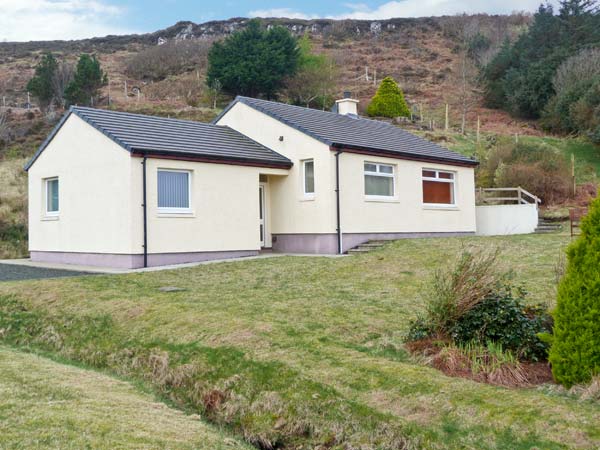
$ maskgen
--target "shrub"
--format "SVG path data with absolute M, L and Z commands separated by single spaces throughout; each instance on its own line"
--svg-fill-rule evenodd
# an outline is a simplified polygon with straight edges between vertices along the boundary
M 600 374 L 600 198 L 597 198 L 591 205 L 587 216 L 581 222 L 581 236 L 567 249 L 568 263 L 566 272 L 559 286 L 556 311 L 554 313 L 554 335 L 549 357 L 555 379 L 566 387 L 587 382 L 595 375 Z
M 212 42 L 207 40 L 195 40 L 171 41 L 159 46 L 150 47 L 138 53 L 129 60 L 126 67 L 126 72 L 129 76 L 139 79 L 157 81 L 165 79 L 169 76 L 176 75 L 195 69 L 203 71 L 206 67 L 209 49 Z
M 544 306 L 525 306 L 525 292 L 511 285 L 509 272 L 502 273 L 497 270 L 496 265 L 498 250 L 492 251 L 477 250 L 472 252 L 464 251 L 452 270 L 439 272 L 434 276 L 427 301 L 425 314 L 419 317 L 411 323 L 407 340 L 413 341 L 431 338 L 462 345 L 472 342 L 483 345 L 490 342 L 512 352 L 521 359 L 536 360 L 546 359 L 547 345 L 538 337 L 538 333 L 549 332 L 551 328 L 551 320 Z
M 561 203 L 571 195 L 571 178 L 569 165 L 563 154 L 555 148 L 542 143 L 538 144 L 522 141 L 518 143 L 508 139 L 499 139 L 485 157 L 478 171 L 477 175 L 480 183 L 490 187 L 513 187 L 520 186 L 541 198 L 545 204 Z
M 372 116 L 387 117 L 391 118 L 400 117 L 410 117 L 410 111 L 406 102 L 402 91 L 397 84 L 394 79 L 390 77 L 386 77 L 382 81 L 376 93 L 367 108 L 367 115 Z
M 459 318 L 451 329 L 450 333 L 455 343 L 464 344 L 473 341 L 480 343 L 490 342 L 498 344 L 503 348 L 514 353 L 521 359 L 538 361 L 546 359 L 549 345 L 539 339 L 538 333 L 550 332 L 552 320 L 546 309 L 543 305 L 525 306 L 525 300 L 526 292 L 519 288 L 515 289 L 511 285 L 506 285 L 490 294 L 482 301 Z

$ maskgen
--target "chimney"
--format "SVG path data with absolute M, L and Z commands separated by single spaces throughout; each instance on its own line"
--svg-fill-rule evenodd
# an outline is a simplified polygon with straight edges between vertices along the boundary
M 336 101 L 336 107 L 338 113 L 343 115 L 358 116 L 357 105 L 359 101 L 351 98 L 351 92 L 345 90 L 344 94 L 344 98 Z

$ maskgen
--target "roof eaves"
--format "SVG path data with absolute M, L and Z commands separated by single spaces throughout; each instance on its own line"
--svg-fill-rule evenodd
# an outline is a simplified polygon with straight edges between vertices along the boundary
M 193 160 L 216 162 L 228 162 L 232 164 L 248 165 L 249 164 L 260 167 L 272 167 L 288 169 L 293 166 L 293 162 L 289 160 L 267 160 L 255 158 L 247 158 L 235 157 L 224 155 L 208 155 L 186 152 L 180 152 L 180 154 L 175 154 L 172 152 L 158 150 L 138 148 L 134 148 L 131 153 L 135 156 L 141 156 L 145 155 L 150 156 L 161 156 L 165 159 L 179 159 L 183 157 Z
M 333 143 L 330 147 L 343 150 L 344 149 L 368 152 L 394 158 L 435 162 L 451 165 L 470 166 L 478 166 L 480 163 L 476 160 L 468 157 L 452 159 L 452 158 L 441 157 L 430 155 L 421 155 L 413 153 L 387 150 L 370 147 L 365 147 L 340 143 Z
M 37 159 L 45 149 L 50 143 L 54 137 L 62 127 L 66 121 L 70 116 L 72 112 L 72 108 L 67 112 L 63 116 L 51 132 L 42 143 L 33 156 L 25 165 L 24 168 L 25 171 L 28 171 Z

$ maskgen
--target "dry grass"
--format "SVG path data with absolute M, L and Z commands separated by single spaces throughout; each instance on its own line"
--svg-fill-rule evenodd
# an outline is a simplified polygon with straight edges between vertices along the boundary
M 201 421 L 198 416 L 188 416 L 152 399 L 149 395 L 140 393 L 129 384 L 99 373 L 60 364 L 34 355 L 17 352 L 0 346 L 0 409 L 3 417 L 0 421 L 0 449 L 24 448 L 33 449 L 120 448 L 157 449 L 241 449 L 250 447 Z
M 16 258 L 26 256 L 27 252 L 26 226 L 27 222 L 27 176 L 23 169 L 26 159 L 18 159 L 0 161 L 0 259 L 7 258 Z

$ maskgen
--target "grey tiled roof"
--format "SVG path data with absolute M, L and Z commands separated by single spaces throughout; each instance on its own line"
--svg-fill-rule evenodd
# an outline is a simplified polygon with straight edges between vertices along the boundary
M 191 121 L 174 119 L 81 107 L 72 107 L 46 140 L 25 168 L 28 169 L 58 131 L 70 114 L 75 114 L 130 152 L 179 157 L 197 157 L 234 162 L 281 166 L 286 167 L 292 166 L 290 160 L 228 127 Z
M 403 157 L 459 164 L 476 165 L 477 161 L 445 148 L 385 122 L 343 115 L 270 101 L 238 96 L 220 117 L 226 113 L 236 102 L 241 102 L 278 120 L 330 146 L 360 149 L 378 152 Z

